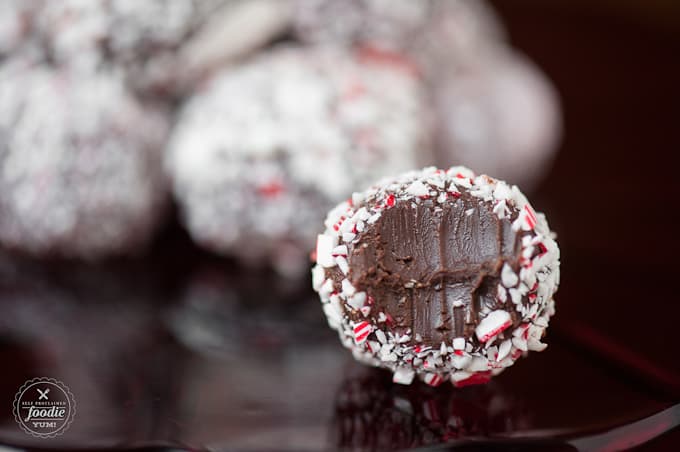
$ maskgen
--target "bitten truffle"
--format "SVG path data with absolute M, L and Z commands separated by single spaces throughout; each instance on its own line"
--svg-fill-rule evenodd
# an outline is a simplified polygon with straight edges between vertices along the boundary
M 554 310 L 553 296 L 559 284 L 559 250 L 544 216 L 535 212 L 518 188 L 485 175 L 477 176 L 465 167 L 453 167 L 447 170 L 428 168 L 383 180 L 363 193 L 357 193 L 331 211 L 325 221 L 326 231 L 318 237 L 315 266 L 312 272 L 314 289 L 319 293 L 329 325 L 338 331 L 341 341 L 359 361 L 392 370 L 394 383 L 410 384 L 416 376 L 429 385 L 436 386 L 449 379 L 457 387 L 486 382 L 528 351 L 542 351 L 546 346 L 541 340 Z

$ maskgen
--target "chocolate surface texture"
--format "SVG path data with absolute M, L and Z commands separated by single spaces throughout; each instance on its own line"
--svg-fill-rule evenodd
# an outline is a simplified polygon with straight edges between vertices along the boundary
M 458 337 L 471 337 L 480 319 L 479 314 L 482 306 L 492 310 L 508 308 L 496 299 L 495 293 L 503 263 L 509 261 L 514 268 L 518 267 L 519 250 L 518 233 L 512 231 L 510 219 L 499 220 L 492 210 L 492 206 L 466 194 L 454 203 L 443 205 L 437 212 L 433 201 L 413 205 L 410 201 L 402 201 L 384 213 L 381 217 L 353 248 L 349 256 L 350 268 L 349 279 L 356 288 L 363 290 L 376 301 L 378 306 L 391 314 L 397 331 L 410 329 L 421 336 L 425 344 L 438 346 L 442 341 L 449 342 Z M 353 316 L 359 321 L 361 313 Z M 513 323 L 520 322 L 516 315 Z M 471 215 L 465 213 L 472 208 Z

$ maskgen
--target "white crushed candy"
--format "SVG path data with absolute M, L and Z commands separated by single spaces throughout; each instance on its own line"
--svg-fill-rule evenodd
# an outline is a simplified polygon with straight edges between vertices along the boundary
M 398 360 L 398 356 L 394 353 L 389 353 L 385 354 L 381 354 L 381 360 L 385 362 L 395 362 Z
M 360 308 L 360 311 L 364 317 L 366 317 L 370 314 L 371 310 L 371 307 L 369 306 L 364 306 Z
M 398 384 L 409 385 L 411 384 L 413 380 L 415 375 L 415 370 L 403 367 L 399 367 L 394 371 L 393 378 L 393 382 Z
M 354 287 L 348 279 L 343 279 L 341 283 L 342 291 L 343 294 L 347 297 L 351 297 L 356 291 L 355 287 Z
M 407 187 L 405 191 L 409 194 L 416 197 L 421 197 L 429 195 L 429 191 L 427 187 L 420 181 L 416 180 Z
M 463 350 L 465 347 L 466 342 L 464 338 L 463 337 L 459 337 L 454 339 L 453 340 L 453 348 L 456 350 Z
M 527 285 L 523 283 L 520 283 L 519 287 L 517 289 L 522 296 L 527 295 L 529 291 L 529 289 Z
M 387 354 L 391 353 L 395 346 L 396 345 L 389 343 L 385 343 L 387 344 L 383 344 L 380 349 L 381 354 Z
M 342 320 L 342 316 L 340 308 L 336 304 L 332 303 L 327 303 L 323 305 L 323 310 L 329 324 L 330 328 L 334 328 L 341 324 Z
M 494 198 L 504 202 L 510 198 L 512 194 L 510 187 L 503 181 L 497 181 L 493 194 Z
M 508 263 L 505 263 L 502 268 L 501 273 L 501 280 L 504 286 L 508 288 L 514 287 L 518 284 L 519 280 L 518 276 L 510 266 Z
M 521 303 L 522 298 L 522 294 L 519 290 L 515 288 L 510 288 L 509 291 L 511 297 L 512 303 L 517 304 Z
M 456 371 L 458 372 L 453 372 L 450 377 L 452 382 L 456 383 L 465 380 L 469 379 L 473 375 L 471 372 L 463 371 Z
M 513 346 L 522 351 L 528 351 L 528 346 L 527 341 L 519 337 L 513 337 L 511 340 Z
M 461 186 L 465 188 L 471 188 L 472 184 L 470 182 L 468 178 L 463 177 L 461 178 L 455 178 L 453 182 L 457 185 Z
M 319 291 L 325 280 L 325 273 L 324 269 L 320 266 L 315 266 L 312 270 L 312 283 L 314 290 Z
M 487 348 L 486 354 L 487 358 L 490 362 L 493 361 L 497 361 L 498 355 L 498 350 L 499 350 L 497 346 Z
M 357 211 L 355 215 L 358 219 L 360 221 L 364 221 L 368 220 L 371 216 L 371 215 L 365 207 L 362 207 Z
M 343 244 L 336 247 L 332 250 L 332 255 L 337 256 L 345 256 L 345 258 L 348 254 L 348 251 L 347 246 Z
M 358 310 L 359 310 L 364 307 L 365 299 L 366 301 L 366 296 L 365 292 L 357 292 L 352 296 L 348 297 L 347 302 L 353 309 Z
M 489 363 L 487 358 L 481 357 L 473 357 L 468 365 L 465 369 L 471 372 L 483 372 L 489 370 Z
M 509 211 L 506 205 L 506 201 L 505 200 L 501 200 L 494 206 L 493 211 L 497 216 L 501 220 L 505 218 L 509 213 Z
M 472 357 L 468 355 L 453 355 L 450 359 L 453 366 L 457 369 L 463 369 L 468 367 L 472 359 Z
M 368 218 L 370 219 L 366 220 L 366 222 L 370 224 L 373 224 L 379 219 L 381 215 L 380 213 L 377 213 Z
M 378 339 L 381 344 L 386 344 L 387 342 L 387 338 L 385 334 L 382 330 L 379 329 L 375 331 L 376 338 Z
M 505 359 L 505 358 L 509 353 L 512 347 L 512 342 L 509 338 L 508 340 L 503 341 L 500 345 L 498 349 L 498 355 L 496 359 L 497 361 L 501 361 Z
M 351 232 L 346 232 L 342 234 L 342 239 L 343 241 L 348 243 L 353 241 L 356 236 L 356 234 Z
M 339 227 L 339 232 L 341 233 L 345 233 L 352 232 L 355 226 L 356 222 L 355 218 L 353 217 L 351 218 L 345 219 Z
M 448 351 L 447 348 L 446 344 L 443 341 L 440 346 L 440 354 L 442 355 L 446 355 Z
M 322 300 L 327 301 L 329 298 L 334 289 L 333 280 L 331 279 L 327 279 L 322 285 L 318 292 L 319 292 L 320 295 Z
M 337 244 L 337 237 L 330 236 L 325 234 L 321 234 L 317 236 L 317 240 L 316 255 L 317 263 L 323 267 L 328 268 L 334 267 L 336 265 L 335 260 L 332 255 L 332 251 Z
M 537 326 L 545 328 L 549 327 L 548 326 L 548 320 L 542 317 L 538 317 L 533 323 Z
M 538 304 L 533 304 L 530 309 L 528 313 L 528 318 L 529 316 L 532 320 L 534 318 L 537 313 L 539 306 Z
M 342 256 L 335 257 L 335 261 L 338 267 L 339 267 L 343 274 L 347 275 L 349 272 L 349 266 L 346 258 Z
M 547 348 L 547 344 L 543 343 L 538 340 L 531 338 L 528 340 L 528 344 L 527 346 L 529 351 L 535 351 L 539 352 L 544 350 Z
M 504 304 L 507 300 L 507 292 L 504 286 L 503 286 L 499 284 L 497 288 L 497 298 Z

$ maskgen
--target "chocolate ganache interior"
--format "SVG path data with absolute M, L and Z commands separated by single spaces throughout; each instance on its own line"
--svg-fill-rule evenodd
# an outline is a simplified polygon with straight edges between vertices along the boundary
M 493 211 L 493 205 L 463 192 L 458 198 L 439 205 L 428 199 L 400 201 L 393 207 L 386 210 L 376 222 L 362 233 L 359 241 L 353 245 L 348 259 L 350 268 L 349 279 L 357 289 L 366 291 L 375 308 L 372 312 L 386 312 L 392 327 L 401 333 L 412 330 L 411 337 L 427 345 L 438 345 L 443 341 L 448 343 L 456 337 L 473 338 L 475 329 L 480 319 L 480 312 L 502 309 L 510 313 L 515 328 L 521 321 L 510 301 L 503 303 L 496 296 L 501 270 L 506 262 L 516 271 L 519 267 L 521 231 L 513 231 L 512 222 L 517 216 L 516 212 L 501 220 Z M 358 321 L 362 314 L 352 314 Z

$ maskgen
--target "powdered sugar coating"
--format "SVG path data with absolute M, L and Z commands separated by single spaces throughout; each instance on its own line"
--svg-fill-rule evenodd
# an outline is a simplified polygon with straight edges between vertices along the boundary
M 165 181 L 160 165 L 161 152 L 167 131 L 167 119 L 161 112 L 142 106 L 127 93 L 119 77 L 102 74 L 81 79 L 67 72 L 60 72 L 16 60 L 0 68 L 0 241 L 3 245 L 37 255 L 56 255 L 69 257 L 96 258 L 128 252 L 146 241 L 154 228 L 166 196 Z
M 268 259 L 285 273 L 293 273 L 302 268 L 313 243 L 316 226 L 330 206 L 347 196 L 354 186 L 416 165 L 419 158 L 414 149 L 425 149 L 428 135 L 419 80 L 405 67 L 362 60 L 360 56 L 332 48 L 318 49 L 283 48 L 274 50 L 243 65 L 221 73 L 188 103 L 181 114 L 167 153 L 166 166 L 173 180 L 175 193 L 183 210 L 185 223 L 195 241 L 213 250 L 251 260 Z
M 482 383 L 511 365 L 525 352 L 543 350 L 546 345 L 540 342 L 554 309 L 553 296 L 559 284 L 559 250 L 544 216 L 535 212 L 518 188 L 485 175 L 477 176 L 466 167 L 453 167 L 445 171 L 431 167 L 381 181 L 364 192 L 354 193 L 350 199 L 340 204 L 329 213 L 325 221 L 326 231 L 319 236 L 316 265 L 312 271 L 314 289 L 319 293 L 330 327 L 337 330 L 344 346 L 352 351 L 355 358 L 364 363 L 393 370 L 395 382 L 408 384 L 413 378 L 410 371 L 427 384 L 435 386 L 448 379 L 456 386 Z M 329 270 L 339 265 L 338 259 L 345 259 L 342 253 L 327 250 L 347 249 L 347 255 L 351 254 L 352 247 L 361 242 L 361 231 L 371 227 L 385 211 L 400 202 L 421 203 L 424 199 L 435 200 L 437 204 L 454 203 L 464 191 L 489 206 L 499 218 L 512 220 L 512 229 L 521 233 L 520 268 L 517 272 L 509 266 L 503 268 L 496 296 L 503 305 L 514 308 L 521 321 L 501 343 L 495 342 L 499 334 L 513 326 L 507 310 L 483 311 L 474 336 L 454 339 L 451 343 L 425 344 L 418 335 L 395 333 L 390 327 L 390 312 L 371 312 L 375 305 L 361 288 L 353 287 L 348 278 L 342 280 L 339 289 Z M 358 318 L 357 311 L 363 315 L 364 320 L 351 320 Z

